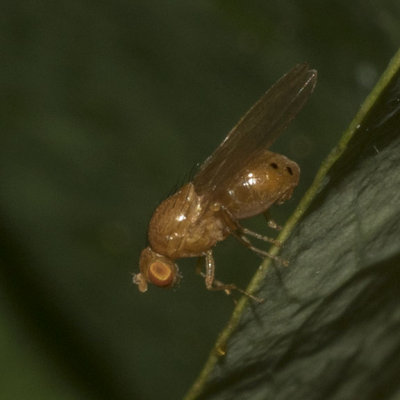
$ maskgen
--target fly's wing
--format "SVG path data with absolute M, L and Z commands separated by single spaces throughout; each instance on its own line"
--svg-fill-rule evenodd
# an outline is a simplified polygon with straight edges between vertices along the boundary
M 216 150 L 204 162 L 195 176 L 193 182 L 196 192 L 200 195 L 207 193 L 214 200 L 220 192 L 224 191 L 236 174 L 243 169 L 250 160 L 270 146 L 294 118 L 304 105 L 314 89 L 317 78 L 317 72 L 310 69 L 307 63 L 297 65 L 272 86 L 250 109 L 230 132 Z

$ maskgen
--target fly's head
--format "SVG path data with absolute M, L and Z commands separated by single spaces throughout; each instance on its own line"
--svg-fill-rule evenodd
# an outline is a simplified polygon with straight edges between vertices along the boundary
M 177 265 L 170 259 L 157 253 L 150 248 L 152 247 L 147 247 L 141 252 L 139 264 L 140 268 L 140 273 L 133 275 L 133 283 L 138 285 L 139 292 L 146 292 L 148 288 L 148 282 L 158 287 L 169 288 L 173 287 L 179 283 L 181 276 Z

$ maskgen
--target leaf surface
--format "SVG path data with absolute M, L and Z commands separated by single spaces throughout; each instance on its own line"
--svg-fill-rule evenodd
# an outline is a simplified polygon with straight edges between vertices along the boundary
M 400 53 L 397 54 L 341 139 L 323 164 L 312 185 L 280 236 L 282 242 L 288 237 L 280 256 L 291 261 L 289 268 L 275 266 L 267 259 L 252 281 L 250 288 L 266 302 L 246 308 L 247 300 L 243 299 L 238 305 L 229 324 L 218 340 L 207 365 L 186 398 L 223 399 L 314 399 L 395 398 L 400 392 L 398 373 L 400 369 L 400 171 Z

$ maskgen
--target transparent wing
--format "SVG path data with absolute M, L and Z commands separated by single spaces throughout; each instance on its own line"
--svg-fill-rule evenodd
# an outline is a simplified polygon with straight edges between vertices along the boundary
M 219 192 L 224 191 L 236 174 L 245 167 L 248 162 L 260 152 L 264 151 L 271 145 L 294 118 L 304 105 L 314 89 L 317 78 L 317 71 L 309 69 L 308 64 L 304 63 L 296 66 L 279 80 L 260 98 L 240 120 L 214 152 L 203 163 L 193 180 L 196 191 L 199 195 L 207 193 L 213 198 L 217 197 Z

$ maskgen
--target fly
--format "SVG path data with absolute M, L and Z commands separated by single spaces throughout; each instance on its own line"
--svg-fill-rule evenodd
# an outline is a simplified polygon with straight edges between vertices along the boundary
M 140 253 L 140 273 L 134 275 L 133 281 L 142 293 L 148 290 L 148 282 L 160 287 L 173 287 L 178 283 L 181 277 L 176 260 L 189 257 L 205 257 L 205 270 L 201 274 L 205 280 L 206 288 L 210 290 L 223 290 L 228 294 L 234 289 L 255 298 L 231 284 L 224 284 L 215 279 L 215 265 L 212 250 L 216 244 L 231 235 L 251 250 L 263 256 L 278 259 L 274 256 L 253 246 L 247 236 L 278 244 L 275 240 L 265 237 L 242 226 L 239 221 L 265 212 L 274 204 L 281 204 L 290 198 L 299 181 L 300 169 L 297 164 L 286 157 L 268 150 L 271 145 L 286 128 L 305 104 L 313 91 L 317 80 L 317 72 L 304 63 L 296 66 L 273 85 L 250 109 L 240 120 L 217 148 L 200 167 L 193 180 L 182 187 L 174 194 L 163 201 L 156 209 L 149 223 L 148 236 L 149 245 Z M 271 222 L 270 227 L 279 228 L 275 223 Z

